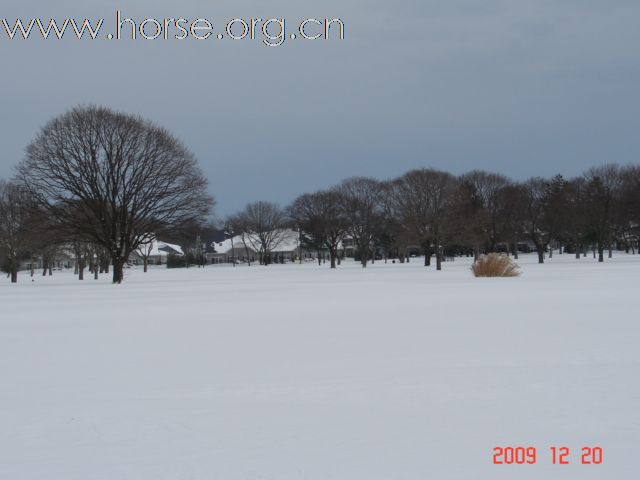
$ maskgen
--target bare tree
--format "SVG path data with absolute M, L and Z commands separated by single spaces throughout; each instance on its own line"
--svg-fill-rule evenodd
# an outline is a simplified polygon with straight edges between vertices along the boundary
M 565 239 L 573 247 L 576 259 L 580 259 L 581 252 L 586 256 L 586 246 L 585 246 L 587 227 L 587 218 L 586 185 L 586 180 L 582 177 L 577 177 L 568 181 L 565 188 L 567 215 L 564 219 L 562 230 Z
M 627 252 L 631 249 L 633 253 L 636 253 L 638 247 L 637 243 L 640 236 L 640 166 L 629 166 L 623 169 L 622 176 L 623 176 L 621 189 L 620 204 L 620 211 L 619 230 Z
M 536 177 L 528 180 L 521 185 L 523 209 L 522 210 L 522 219 L 523 231 L 535 246 L 538 254 L 538 263 L 544 263 L 544 259 L 546 248 L 548 241 L 548 231 L 545 218 L 547 197 L 549 185 L 548 181 L 542 178 Z
M 319 267 L 322 263 L 323 255 L 323 249 L 325 248 L 327 236 L 325 225 L 317 195 L 308 193 L 300 196 L 287 208 L 287 212 L 298 232 L 300 247 L 309 250 L 314 250 L 317 255 L 317 260 Z
M 503 175 L 476 170 L 466 174 L 461 177 L 461 181 L 465 182 L 471 189 L 473 193 L 473 197 L 479 202 L 480 207 L 474 216 L 475 220 L 480 230 L 484 233 L 486 245 L 486 249 L 491 252 L 496 251 L 497 243 L 504 239 L 504 232 L 501 231 L 502 224 L 500 220 L 501 206 L 500 202 L 501 198 L 500 191 L 511 182 Z
M 259 254 L 260 263 L 265 266 L 271 263 L 271 252 L 280 245 L 287 235 L 287 218 L 284 212 L 277 204 L 263 201 L 259 201 L 247 205 L 243 210 L 233 217 L 232 223 L 236 232 L 241 232 L 243 242 L 245 243 L 245 247 L 250 248 Z
M 449 173 L 430 169 L 419 169 L 410 171 L 390 184 L 388 198 L 400 220 L 425 249 L 425 265 L 429 266 L 431 257 L 435 252 L 436 258 L 437 270 L 441 270 L 444 245 L 449 233 L 453 195 L 457 186 L 457 179 Z
M 311 194 L 304 194 L 297 198 L 288 209 L 289 214 L 302 231 L 304 236 L 318 249 L 318 262 L 321 262 L 320 249 L 327 248 L 329 252 L 331 268 L 336 268 L 338 257 L 338 249 L 347 229 L 347 222 L 341 207 L 340 194 L 335 190 L 321 191 Z
M 501 238 L 505 241 L 508 255 L 512 251 L 514 258 L 518 259 L 519 254 L 519 242 L 524 236 L 524 224 L 523 220 L 525 216 L 526 206 L 525 197 L 522 186 L 518 184 L 510 183 L 501 188 L 498 192 L 497 209 L 498 226 L 495 230 L 500 232 Z
M 17 283 L 17 275 L 20 263 L 23 259 L 28 258 L 31 252 L 32 234 L 34 224 L 32 210 L 28 207 L 29 197 L 25 189 L 18 185 L 0 180 L 0 266 L 10 277 L 12 283 Z
M 408 246 L 411 238 L 411 234 L 407 227 L 402 221 L 402 216 L 394 197 L 395 181 L 387 181 L 382 183 L 382 227 L 377 236 L 377 243 L 382 247 L 385 264 L 388 258 L 398 258 L 401 263 L 405 263 Z
M 383 187 L 381 183 L 374 179 L 363 177 L 355 177 L 343 181 L 337 189 L 340 195 L 341 207 L 347 222 L 347 230 L 358 250 L 363 268 L 367 266 L 368 258 L 376 253 L 372 251 L 373 241 L 381 225 L 383 216 Z
M 55 260 L 58 255 L 60 251 L 59 245 L 51 244 L 52 245 L 45 246 L 39 250 L 42 256 L 42 277 L 47 275 L 51 276 Z
M 223 230 L 224 236 L 230 240 L 231 246 L 231 259 L 234 269 L 236 266 L 236 252 L 234 242 L 234 237 L 236 236 L 235 229 L 234 221 L 233 217 L 230 217 L 225 221 Z
M 18 178 L 40 207 L 56 222 L 85 240 L 101 246 L 109 253 L 113 267 L 113 283 L 120 283 L 123 279 L 123 267 L 129 256 L 147 237 L 148 233 L 170 228 L 178 228 L 183 224 L 201 219 L 209 213 L 214 200 L 206 192 L 207 183 L 190 152 L 176 139 L 165 130 L 138 117 L 114 112 L 103 107 L 77 107 L 49 122 L 27 148 L 27 155 L 18 168 Z
M 78 276 L 78 280 L 84 280 L 84 272 L 87 266 L 91 266 L 91 248 L 89 244 L 81 238 L 79 237 L 74 239 L 71 243 L 75 258 L 75 272 Z
M 149 258 L 153 250 L 154 245 L 157 240 L 153 234 L 148 234 L 140 243 L 137 248 L 136 253 L 142 258 L 143 262 L 143 272 L 146 273 L 148 272 L 148 268 Z
M 571 214 L 568 201 L 569 183 L 562 175 L 557 175 L 547 182 L 547 189 L 545 203 L 544 222 L 549 238 L 549 258 L 553 257 L 554 242 L 558 242 L 559 253 L 562 253 L 563 244 L 571 242 L 567 238 L 565 225 L 569 222 L 567 217 Z
M 599 262 L 604 262 L 604 250 L 607 245 L 610 249 L 614 228 L 614 220 L 622 187 L 622 179 L 621 170 L 618 165 L 611 164 L 588 170 L 585 174 L 586 183 L 585 192 L 586 209 L 588 229 L 588 235 L 594 243 L 597 249 Z
M 42 264 L 42 276 L 52 275 L 55 264 L 63 252 L 65 243 L 67 239 L 63 230 L 56 228 L 56 224 L 36 209 L 30 208 L 29 214 L 33 219 L 33 232 L 31 244 L 33 253 L 41 258 Z
M 469 248 L 473 253 L 475 260 L 478 260 L 485 238 L 486 213 L 484 209 L 482 200 L 479 196 L 476 189 L 473 184 L 462 177 L 459 180 L 458 186 L 453 195 L 451 226 L 453 241 L 457 244 Z

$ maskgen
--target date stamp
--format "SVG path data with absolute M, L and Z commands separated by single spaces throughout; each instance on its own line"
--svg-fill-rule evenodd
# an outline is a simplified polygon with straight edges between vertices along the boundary
M 544 450 L 546 454 L 544 460 L 556 465 L 570 465 L 572 462 L 584 465 L 599 465 L 603 463 L 604 458 L 603 449 L 598 446 L 585 446 L 581 447 L 579 455 L 574 453 L 572 459 L 572 451 L 570 447 L 564 446 L 549 446 L 548 450 Z M 493 448 L 493 465 L 535 465 L 540 459 L 538 448 L 534 446 L 499 446 Z

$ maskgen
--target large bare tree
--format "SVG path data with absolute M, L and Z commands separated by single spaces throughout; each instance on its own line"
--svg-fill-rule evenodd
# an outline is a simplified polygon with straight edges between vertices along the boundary
M 387 198 L 400 222 L 423 247 L 425 251 L 425 265 L 430 265 L 430 258 L 435 252 L 437 270 L 441 270 L 443 251 L 443 247 L 450 234 L 450 229 L 453 200 L 457 185 L 457 179 L 449 173 L 431 169 L 417 169 L 409 172 L 389 184 Z
M 190 151 L 166 130 L 136 116 L 119 113 L 100 107 L 89 106 L 76 108 L 50 121 L 27 148 L 27 155 L 18 167 L 18 178 L 37 204 L 54 221 L 77 236 L 102 247 L 109 253 L 113 267 L 113 283 L 120 283 L 123 279 L 123 267 L 129 256 L 138 246 L 146 241 L 148 235 L 203 219 L 209 213 L 214 199 L 207 194 L 207 183 Z

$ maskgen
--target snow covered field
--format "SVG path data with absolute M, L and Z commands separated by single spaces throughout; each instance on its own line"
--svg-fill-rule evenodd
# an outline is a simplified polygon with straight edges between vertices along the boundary
M 50 278 L 21 276 L 17 285 L 0 280 L 0 478 L 9 480 L 310 479 L 636 479 L 639 473 L 640 419 L 640 256 L 618 254 L 605 264 L 564 255 L 537 266 L 534 256 L 522 258 L 523 277 L 508 279 L 473 279 L 466 259 L 445 264 L 443 273 L 421 267 L 419 258 L 407 265 L 377 263 L 365 270 L 347 263 L 335 271 L 312 264 L 178 270 L 127 270 L 125 285 L 112 286 L 108 279 L 77 281 L 71 273 L 59 273 Z M 492 465 L 494 446 L 537 446 L 536 465 Z M 605 452 L 603 465 L 580 465 L 580 447 L 601 446 Z M 570 446 L 570 465 L 551 465 L 549 446 Z

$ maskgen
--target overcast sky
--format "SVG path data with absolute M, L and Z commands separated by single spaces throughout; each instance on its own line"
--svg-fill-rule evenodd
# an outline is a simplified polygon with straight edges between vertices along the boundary
M 255 200 L 273 200 L 284 204 L 300 193 L 327 187 L 348 176 L 361 175 L 388 178 L 415 167 L 431 166 L 458 173 L 477 168 L 494 170 L 516 178 L 559 173 L 574 175 L 595 164 L 638 162 L 640 122 L 640 3 L 636 0 L 413 0 L 409 1 L 347 0 L 213 1 L 202 0 L 113 2 L 103 0 L 23 1 L 0 5 L 0 18 L 56 17 L 107 18 L 104 32 L 112 30 L 117 7 L 130 17 L 206 17 L 220 24 L 233 17 L 286 17 L 290 31 L 301 18 L 341 17 L 347 26 L 345 41 L 288 41 L 280 48 L 267 48 L 258 41 L 209 40 L 205 41 L 79 41 L 75 39 L 12 41 L 0 36 L 0 109 L 0 177 L 8 177 L 39 128 L 50 118 L 77 104 L 94 103 L 149 117 L 176 134 L 198 157 L 218 201 L 217 213 L 222 217 Z

